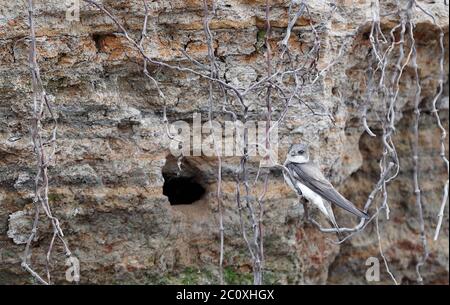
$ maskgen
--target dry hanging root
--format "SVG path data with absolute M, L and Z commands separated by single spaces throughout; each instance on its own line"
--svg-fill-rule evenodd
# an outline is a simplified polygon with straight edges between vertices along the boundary
M 413 101 L 415 118 L 413 122 L 413 141 L 412 145 L 413 177 L 414 190 L 418 212 L 420 236 L 423 252 L 416 265 L 417 281 L 423 284 L 423 279 L 420 271 L 429 256 L 421 196 L 419 173 L 420 160 L 419 151 L 419 131 L 420 111 L 419 106 L 421 98 L 421 85 L 418 71 L 416 43 L 414 36 L 414 12 L 418 10 L 432 18 L 434 24 L 438 27 L 440 32 L 439 39 L 440 50 L 439 63 L 439 90 L 432 102 L 433 108 L 432 112 L 436 118 L 437 124 L 441 131 L 441 144 L 440 155 L 444 162 L 448 174 L 448 162 L 445 152 L 445 143 L 446 133 L 441 123 L 436 106 L 437 101 L 442 93 L 444 78 L 444 60 L 443 33 L 442 28 L 437 25 L 434 16 L 423 8 L 415 0 L 408 0 L 403 5 L 397 1 L 397 12 L 400 22 L 390 33 L 392 43 L 385 53 L 381 46 L 387 41 L 381 31 L 378 18 L 374 18 L 370 38 L 372 49 L 373 61 L 376 67 L 375 69 L 369 69 L 368 97 L 372 96 L 372 71 L 380 72 L 380 84 L 379 89 L 383 94 L 387 93 L 392 98 L 388 108 L 388 120 L 383 122 L 383 126 L 388 126 L 383 133 L 385 150 L 393 147 L 392 140 L 387 141 L 389 133 L 395 130 L 395 101 L 399 92 L 399 81 L 406 66 L 410 65 L 414 73 L 415 92 Z M 398 44 L 398 58 L 395 66 L 396 70 L 393 75 L 389 86 L 384 83 L 390 55 L 394 49 Z M 438 223 L 435 234 L 436 241 L 442 219 L 444 207 L 448 198 L 448 178 L 445 182 L 441 207 L 438 217 Z M 388 272 L 396 285 L 397 282 L 389 269 L 387 261 L 382 251 L 381 241 L 379 236 L 380 253 L 384 260 Z M 388 220 L 389 218 L 389 210 L 387 204 L 387 188 L 384 187 L 383 196 Z M 364 116 L 363 121 L 368 133 L 372 135 Z M 399 32 L 399 41 L 395 41 L 394 32 Z M 374 0 L 372 4 L 379 9 L 378 1 Z M 385 169 L 385 164 L 380 164 L 382 173 Z M 409 44 L 409 52 L 404 50 Z M 379 12 L 373 15 L 379 18 Z M 377 217 L 377 234 L 379 235 Z
M 442 28 L 438 25 L 434 16 L 429 12 L 424 9 L 416 3 L 416 6 L 424 13 L 431 18 L 434 24 L 438 27 L 439 31 L 439 45 L 440 49 L 439 64 L 439 70 L 438 91 L 434 97 L 432 101 L 432 113 L 435 117 L 436 123 L 439 129 L 441 134 L 440 139 L 440 152 L 439 154 L 444 163 L 444 167 L 446 168 L 447 178 L 446 182 L 444 183 L 442 199 L 438 215 L 437 214 L 438 219 L 434 235 L 435 242 L 438 239 L 443 219 L 445 207 L 447 203 L 449 194 L 449 180 L 448 178 L 450 174 L 449 169 L 449 161 L 446 156 L 446 150 L 445 146 L 447 134 L 447 132 L 442 123 L 439 115 L 439 111 L 437 108 L 437 103 L 442 95 L 445 75 L 444 68 L 445 53 L 444 44 L 444 33 Z
M 147 64 L 176 71 L 191 73 L 203 79 L 208 81 L 209 99 L 208 97 L 209 111 L 208 120 L 212 125 L 214 105 L 220 106 L 225 114 L 231 115 L 234 121 L 240 117 L 245 125 L 248 119 L 250 106 L 257 102 L 246 99 L 251 93 L 260 93 L 265 91 L 266 127 L 264 150 L 270 151 L 270 134 L 272 130 L 282 123 L 291 104 L 296 101 L 302 104 L 315 115 L 326 116 L 332 119 L 329 113 L 322 113 L 315 111 L 313 106 L 301 99 L 302 89 L 307 85 L 311 86 L 321 78 L 336 62 L 332 62 L 323 71 L 317 71 L 316 67 L 318 62 L 321 43 L 318 32 L 310 21 L 310 27 L 314 37 L 313 45 L 299 65 L 291 58 L 288 41 L 290 33 L 285 36 L 286 43 L 281 44 L 283 49 L 276 63 L 272 63 L 272 56 L 270 46 L 270 1 L 266 1 L 266 31 L 265 42 L 266 48 L 267 76 L 251 84 L 246 88 L 239 88 L 228 83 L 220 78 L 214 52 L 214 39 L 209 24 L 215 13 L 215 1 L 211 2 L 209 7 L 207 1 L 203 1 L 204 13 L 204 26 L 205 38 L 208 49 L 209 65 L 193 59 L 185 51 L 181 50 L 191 66 L 173 65 L 152 59 L 144 52 L 143 41 L 147 34 L 147 24 L 149 13 L 148 7 L 144 0 L 145 17 L 140 41 L 134 40 L 125 28 L 110 11 L 101 4 L 92 0 L 82 0 L 96 7 L 110 18 L 117 26 L 120 32 L 132 46 L 138 50 L 144 61 L 144 74 L 158 89 L 160 97 L 164 99 L 164 95 L 159 88 L 157 81 L 148 73 Z M 268 172 L 263 180 L 263 193 L 258 195 L 256 201 L 252 198 L 252 190 L 254 186 L 249 182 L 248 165 L 250 145 L 260 145 L 248 142 L 248 130 L 244 126 L 244 154 L 240 162 L 236 176 L 236 200 L 239 213 L 243 238 L 246 243 L 253 263 L 254 279 L 254 284 L 261 284 L 263 280 L 263 266 L 264 258 L 263 235 L 264 197 L 268 187 Z M 223 283 L 224 237 L 223 218 L 223 210 L 221 194 L 221 188 L 222 162 L 216 141 L 213 137 L 214 145 L 219 164 L 217 178 L 218 182 L 217 197 L 219 216 L 220 249 L 219 264 L 220 283 Z M 282 105 L 281 115 L 275 124 L 271 125 L 274 93 Z M 312 20 L 307 2 L 302 2 L 296 15 L 298 19 L 303 13 L 307 13 Z M 166 110 L 164 106 L 164 120 L 169 138 L 173 138 L 169 131 Z M 242 107 L 239 115 L 232 110 L 235 101 Z M 293 88 L 286 80 L 291 77 L 295 79 L 295 84 Z M 215 102 L 215 92 L 219 92 L 222 102 Z M 296 20 L 292 20 L 289 27 L 291 31 Z M 294 0 L 291 4 L 292 10 L 296 5 Z M 244 191 L 244 197 L 241 196 L 241 187 Z M 285 170 L 279 163 L 275 165 Z M 249 222 L 250 232 L 246 230 Z M 288 64 L 283 63 L 287 60 Z
M 424 282 L 420 271 L 429 256 L 424 220 L 419 177 L 419 167 L 420 163 L 419 150 L 419 129 L 421 89 L 417 63 L 417 54 L 414 33 L 415 24 L 413 20 L 415 11 L 421 11 L 431 18 L 440 31 L 439 40 L 440 49 L 439 64 L 439 89 L 432 103 L 432 110 L 441 133 L 440 142 L 440 156 L 444 162 L 448 177 L 449 169 L 449 162 L 446 156 L 445 146 L 446 132 L 440 119 L 436 105 L 443 91 L 444 75 L 444 46 L 443 42 L 444 34 L 441 27 L 436 24 L 435 17 L 423 8 L 414 0 L 408 0 L 403 3 L 397 2 L 397 11 L 388 15 L 396 14 L 400 22 L 394 26 L 387 37 L 382 32 L 380 24 L 380 5 L 378 0 L 372 0 L 372 24 L 369 38 L 371 45 L 371 61 L 368 68 L 368 78 L 365 103 L 363 108 L 362 123 L 363 127 L 370 136 L 375 137 L 367 122 L 367 112 L 375 95 L 383 101 L 384 111 L 379 117 L 381 117 L 383 152 L 380 164 L 380 179 L 371 193 L 364 207 L 364 211 L 368 211 L 372 204 L 377 193 L 381 191 L 383 199 L 381 207 L 377 207 L 375 212 L 367 222 L 363 218 L 354 228 L 323 228 L 316 221 L 310 220 L 323 232 L 329 233 L 342 232 L 351 233 L 336 243 L 341 243 L 355 234 L 360 232 L 371 222 L 375 220 L 379 246 L 380 254 L 384 261 L 387 271 L 394 283 L 398 283 L 391 271 L 382 249 L 382 242 L 378 223 L 380 211 L 385 210 L 387 219 L 389 219 L 388 190 L 388 184 L 397 177 L 400 170 L 399 158 L 392 137 L 395 131 L 396 115 L 396 106 L 400 89 L 399 84 L 406 66 L 411 66 L 414 72 L 415 89 L 414 98 L 414 110 L 415 116 L 413 128 L 414 132 L 412 149 L 414 190 L 418 212 L 420 236 L 423 252 L 416 265 L 417 279 L 419 283 Z M 441 207 L 439 211 L 437 224 L 434 239 L 437 239 L 442 224 L 443 214 L 448 197 L 449 182 L 447 178 L 444 184 Z
M 49 186 L 48 168 L 50 164 L 54 159 L 56 147 L 57 121 L 48 97 L 42 83 L 39 67 L 37 62 L 36 37 L 33 14 L 34 14 L 33 1 L 28 0 L 28 19 L 30 31 L 30 47 L 29 62 L 32 78 L 32 87 L 33 115 L 31 127 L 31 132 L 33 147 L 37 162 L 36 167 L 35 187 L 33 204 L 35 209 L 35 213 L 32 230 L 26 244 L 22 262 L 22 267 L 26 270 L 39 282 L 43 284 L 51 284 L 51 278 L 50 271 L 51 265 L 51 257 L 54 244 L 58 240 L 62 243 L 66 256 L 70 257 L 71 253 L 65 240 L 64 235 L 57 217 L 53 216 L 48 198 Z M 31 251 L 30 247 L 37 236 L 41 209 L 50 221 L 53 229 L 53 233 L 46 257 L 46 280 L 41 276 L 32 268 L 31 261 Z M 46 113 L 49 115 L 53 125 L 49 136 L 45 136 L 47 132 L 44 128 L 43 123 Z
M 220 284 L 224 284 L 223 273 L 224 249 L 224 236 L 223 215 L 222 192 L 222 161 L 220 149 L 217 143 L 219 139 L 215 139 L 215 135 L 213 131 L 212 134 L 213 144 L 215 153 L 218 160 L 217 177 L 217 184 L 216 197 L 218 206 L 219 218 L 219 234 L 220 238 L 219 259 L 219 280 Z M 215 14 L 215 2 L 212 0 L 212 7 L 211 11 L 212 15 L 211 16 L 207 0 L 203 0 L 204 12 L 204 31 L 208 48 L 208 58 L 210 62 L 210 76 L 215 78 L 218 77 L 218 66 L 215 59 L 213 43 L 213 37 L 209 25 L 214 14 Z M 212 124 L 213 114 L 214 84 L 211 80 L 209 83 L 208 110 L 208 115 L 209 127 L 211 131 L 213 130 L 213 122 Z M 220 90 L 224 96 L 226 96 L 224 87 L 219 84 Z

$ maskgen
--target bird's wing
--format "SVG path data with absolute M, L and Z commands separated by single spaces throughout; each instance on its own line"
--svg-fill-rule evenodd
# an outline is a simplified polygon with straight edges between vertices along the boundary
M 355 205 L 341 195 L 324 176 L 319 169 L 312 161 L 305 163 L 289 163 L 287 166 L 297 180 L 328 201 L 335 204 L 340 207 L 357 216 L 368 219 L 368 215 L 355 207 Z

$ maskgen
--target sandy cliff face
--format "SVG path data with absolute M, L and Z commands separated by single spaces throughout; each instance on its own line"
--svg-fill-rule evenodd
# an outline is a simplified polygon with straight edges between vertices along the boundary
M 219 233 L 215 195 L 217 159 L 204 157 L 185 157 L 183 166 L 206 193 L 192 205 L 171 205 L 163 192 L 165 179 L 177 173 L 176 161 L 170 156 L 169 143 L 162 121 L 162 103 L 154 86 L 142 74 L 142 58 L 119 34 L 114 24 L 98 10 L 82 5 L 80 22 L 67 22 L 63 1 L 35 1 L 39 59 L 46 89 L 53 98 L 59 121 L 57 159 L 50 169 L 50 202 L 61 223 L 72 250 L 81 262 L 81 283 L 218 283 Z M 293 56 L 300 59 L 311 42 L 310 22 L 317 26 L 323 41 L 319 67 L 324 68 L 336 58 L 342 45 L 344 52 L 340 61 L 310 90 L 303 93 L 305 101 L 319 101 L 335 118 L 334 122 L 327 117 L 312 115 L 303 104 L 292 105 L 279 129 L 280 160 L 291 143 L 302 140 L 310 143 L 314 159 L 343 194 L 361 207 L 379 177 L 378 161 L 381 153 L 379 139 L 364 134 L 361 122 L 369 47 L 370 1 L 337 1 L 338 7 L 329 20 L 330 5 L 323 1 L 310 1 L 311 18 L 299 18 L 290 42 Z M 25 1 L 0 1 L 0 283 L 29 283 L 33 280 L 20 266 L 24 244 L 31 228 L 34 162 L 29 133 L 31 115 L 30 74 L 27 65 L 28 46 Z M 372 256 L 380 258 L 375 227 L 371 226 L 339 247 L 328 240 L 336 236 L 322 234 L 303 220 L 303 208 L 285 183 L 279 170 L 273 170 L 265 202 L 265 282 L 297 284 L 314 283 L 365 283 L 366 259 Z M 420 124 L 421 179 L 426 225 L 431 255 L 422 272 L 427 283 L 448 283 L 448 207 L 439 241 L 431 241 L 446 173 L 439 156 L 439 131 L 430 112 L 432 99 L 438 87 L 439 30 L 425 14 L 416 15 L 416 34 L 419 70 L 422 87 L 422 118 Z M 422 252 L 412 185 L 411 134 L 412 124 L 413 71 L 406 69 L 400 87 L 396 141 L 402 167 L 401 175 L 390 187 L 390 220 L 380 217 L 382 245 L 392 271 L 401 283 L 415 283 L 415 263 Z M 217 15 L 211 23 L 221 79 L 240 86 L 247 86 L 266 73 L 264 49 L 261 42 L 264 36 L 264 1 L 217 1 Z M 187 1 L 153 1 L 148 35 L 143 44 L 148 55 L 161 61 L 188 65 L 179 49 L 184 49 L 193 58 L 203 62 L 208 54 L 204 40 L 202 1 Z M 251 262 L 240 230 L 233 175 L 238 159 L 224 157 L 223 182 L 225 241 L 225 279 L 227 283 L 251 283 Z M 208 82 L 192 74 L 150 67 L 166 96 L 169 121 L 190 120 L 195 112 L 207 117 Z M 102 1 L 137 38 L 143 22 L 142 1 Z M 287 1 L 271 1 L 274 50 L 287 24 Z M 43 271 L 47 246 L 52 234 L 49 223 L 44 222 L 32 249 L 34 266 Z M 448 8 L 440 3 L 419 2 L 436 15 L 438 24 L 444 29 L 446 55 L 448 59 Z M 56 281 L 64 284 L 64 256 L 58 245 L 55 249 L 53 273 Z M 448 130 L 448 92 L 447 88 L 439 104 L 444 124 Z M 336 212 L 339 223 L 350 225 L 354 220 L 344 213 Z M 388 16 L 382 19 L 382 27 L 388 31 L 396 22 Z M 214 116 L 222 121 L 228 119 L 219 105 L 214 108 Z M 380 134 L 375 115 L 369 114 L 369 124 Z M 250 111 L 257 120 L 265 117 L 258 107 Z M 382 267 L 381 283 L 392 282 Z M 256 186 L 253 194 L 260 194 L 262 186 Z

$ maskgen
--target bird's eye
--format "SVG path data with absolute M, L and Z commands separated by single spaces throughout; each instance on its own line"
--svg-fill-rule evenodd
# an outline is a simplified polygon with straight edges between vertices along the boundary
M 304 152 L 304 150 L 300 150 L 299 149 L 298 154 L 303 154 Z

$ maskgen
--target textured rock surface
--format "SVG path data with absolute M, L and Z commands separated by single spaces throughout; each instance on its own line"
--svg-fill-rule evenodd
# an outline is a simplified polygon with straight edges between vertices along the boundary
M 171 206 L 163 191 L 163 168 L 173 168 L 176 164 L 169 157 L 169 143 L 162 122 L 162 104 L 153 85 L 146 80 L 141 71 L 142 62 L 137 52 L 119 35 L 113 23 L 97 10 L 82 5 L 80 22 L 66 22 L 64 1 L 36 1 L 36 13 L 39 59 L 47 91 L 53 96 L 59 119 L 57 162 L 50 168 L 51 186 L 49 198 L 54 211 L 61 221 L 72 250 L 81 263 L 81 283 L 217 283 L 219 251 L 217 205 L 214 198 L 216 162 L 213 158 L 185 158 L 185 166 L 199 173 L 208 194 L 190 206 Z M 302 105 L 292 105 L 280 130 L 280 154 L 283 158 L 288 145 L 301 139 L 311 144 L 314 159 L 321 164 L 324 171 L 348 198 L 362 206 L 378 177 L 379 140 L 365 136 L 360 122 L 369 44 L 367 33 L 370 21 L 370 1 L 337 1 L 338 8 L 330 20 L 325 21 L 331 9 L 325 1 L 311 1 L 312 23 L 319 25 L 323 46 L 319 66 L 323 68 L 336 57 L 342 44 L 347 46 L 340 64 L 334 66 L 320 82 L 303 94 L 306 101 L 318 101 L 334 115 L 335 123 L 322 116 L 314 116 Z M 29 134 L 29 124 L 31 116 L 30 79 L 27 63 L 28 48 L 25 1 L 0 1 L 0 283 L 29 283 L 33 280 L 20 267 L 23 244 L 31 227 L 34 166 Z M 366 259 L 372 256 L 379 257 L 378 242 L 373 226 L 340 246 L 329 243 L 329 237 L 302 221 L 303 210 L 296 197 L 284 183 L 280 171 L 273 171 L 266 199 L 265 230 L 266 282 L 298 284 L 311 283 L 365 283 Z M 419 70 L 422 85 L 421 156 L 421 181 L 424 194 L 425 216 L 431 255 L 423 270 L 426 283 L 448 283 L 449 260 L 448 207 L 439 241 L 431 241 L 446 173 L 439 158 L 439 134 L 430 112 L 430 100 L 436 92 L 439 50 L 437 29 L 425 14 L 418 14 L 416 32 Z M 421 253 L 411 179 L 412 169 L 410 153 L 413 85 L 412 71 L 407 70 L 400 85 L 398 130 L 395 136 L 403 168 L 400 177 L 390 186 L 391 219 L 379 218 L 384 250 L 393 272 L 401 283 L 415 283 L 415 262 Z M 217 17 L 211 22 L 221 77 L 231 83 L 245 87 L 265 74 L 264 50 L 260 49 L 261 32 L 264 28 L 264 1 L 231 0 L 218 2 Z M 150 18 L 149 34 L 143 44 L 151 58 L 171 62 L 183 62 L 182 48 L 195 59 L 204 60 L 207 53 L 202 26 L 202 1 L 153 1 L 154 16 Z M 240 233 L 239 220 L 234 200 L 233 170 L 238 162 L 232 158 L 224 160 L 225 248 L 225 278 L 228 283 L 250 283 L 252 278 L 250 259 Z M 170 120 L 191 120 L 193 112 L 207 113 L 207 82 L 190 74 L 161 69 L 154 71 L 167 98 Z M 137 38 L 143 21 L 143 10 L 141 0 L 104 1 Z M 312 36 L 307 20 L 299 18 L 291 39 L 291 51 L 297 59 L 309 45 Z M 44 222 L 39 228 L 41 232 L 33 246 L 33 264 L 42 270 L 51 233 L 49 224 Z M 287 1 L 274 1 L 271 20 L 275 45 L 283 35 L 287 20 Z M 433 12 L 446 33 L 445 42 L 448 57 L 448 6 L 430 1 L 418 1 Z M 64 256 L 57 246 L 53 274 L 57 282 L 64 283 Z M 440 104 L 445 125 L 448 130 L 448 88 Z M 350 222 L 348 215 L 337 211 L 338 223 Z M 387 17 L 382 20 L 383 28 L 390 29 L 395 22 Z M 214 116 L 227 120 L 217 106 Z M 382 273 L 382 283 L 391 283 L 388 274 Z

